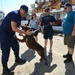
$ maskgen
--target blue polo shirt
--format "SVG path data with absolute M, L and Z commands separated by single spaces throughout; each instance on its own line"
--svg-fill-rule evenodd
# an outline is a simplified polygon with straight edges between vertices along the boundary
M 13 30 L 12 32 L 11 23 L 13 21 L 17 23 L 17 26 L 19 26 L 21 22 L 21 18 L 19 10 L 15 10 L 17 11 L 13 11 L 7 14 L 7 15 L 4 19 L 1 25 L 0 26 L 0 42 L 2 42 L 11 41 L 13 36 L 14 36 L 15 32 Z
M 62 23 L 63 29 L 63 33 L 66 34 L 71 35 L 72 33 L 75 22 L 75 11 L 71 10 L 73 11 L 71 11 L 68 13 L 66 15 L 63 20 L 63 25 Z

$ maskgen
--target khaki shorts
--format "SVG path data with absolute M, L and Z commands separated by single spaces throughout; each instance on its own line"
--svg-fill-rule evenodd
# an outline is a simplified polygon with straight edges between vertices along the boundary
M 74 49 L 75 40 L 75 36 L 67 35 L 65 35 L 64 38 L 64 44 L 68 46 L 69 48 L 73 48 Z

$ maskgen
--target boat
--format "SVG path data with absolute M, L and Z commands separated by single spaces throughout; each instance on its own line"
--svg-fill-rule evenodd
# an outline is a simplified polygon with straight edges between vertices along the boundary
M 62 27 L 62 23 L 63 19 L 66 14 L 64 11 L 64 5 L 66 2 L 70 2 L 72 5 L 73 10 L 75 10 L 75 0 L 35 0 L 35 5 L 36 3 L 37 7 L 33 7 L 35 8 L 31 11 L 37 12 L 36 13 L 39 18 L 42 18 L 45 14 L 44 10 L 46 9 L 44 8 L 48 8 L 46 7 L 50 8 L 50 14 L 51 14 L 56 18 L 57 22 L 57 24 L 53 26 L 54 31 L 58 31 L 62 32 L 63 31 Z
M 4 12 L 0 10 L 0 24 L 1 24 L 5 16 L 5 13 Z

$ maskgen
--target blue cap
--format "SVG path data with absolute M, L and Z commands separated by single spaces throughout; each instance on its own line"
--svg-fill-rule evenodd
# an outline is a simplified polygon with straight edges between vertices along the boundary
M 24 5 L 20 5 L 22 6 L 19 8 L 22 8 L 27 14 L 28 12 L 28 6 Z

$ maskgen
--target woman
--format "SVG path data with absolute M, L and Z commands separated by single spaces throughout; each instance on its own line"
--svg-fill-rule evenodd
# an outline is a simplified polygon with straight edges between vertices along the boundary
M 40 21 L 37 17 L 35 13 L 32 13 L 30 23 L 30 27 L 34 30 L 38 29 L 39 27 Z M 37 36 L 39 31 L 37 31 L 34 33 L 34 37 L 36 41 L 38 41 L 38 37 Z

